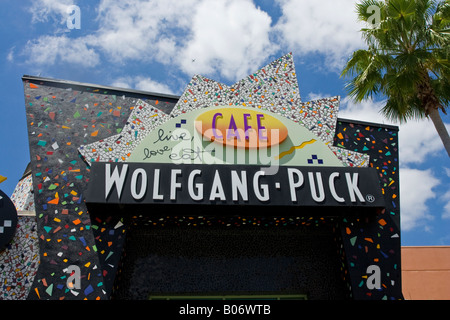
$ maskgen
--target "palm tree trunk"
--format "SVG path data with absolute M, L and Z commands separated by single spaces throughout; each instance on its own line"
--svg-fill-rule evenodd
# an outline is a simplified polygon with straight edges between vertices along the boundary
M 448 132 L 445 126 L 439 113 L 439 108 L 445 113 L 445 109 L 440 105 L 433 88 L 431 85 L 431 80 L 426 69 L 422 68 L 420 71 L 422 80 L 417 84 L 417 97 L 421 100 L 425 115 L 431 119 L 440 138 L 441 139 L 449 157 L 450 157 L 450 137 Z
M 436 108 L 431 107 L 428 111 L 428 115 L 429 117 L 432 121 L 440 137 L 449 156 L 450 158 L 450 136 L 440 115 L 439 112 L 438 108 Z

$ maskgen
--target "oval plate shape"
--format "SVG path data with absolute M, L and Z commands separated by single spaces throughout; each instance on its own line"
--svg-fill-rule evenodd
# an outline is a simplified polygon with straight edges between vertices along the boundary
M 281 143 L 288 137 L 288 131 L 285 125 L 281 121 L 270 115 L 259 110 L 254 110 L 226 107 L 207 111 L 199 115 L 195 121 L 195 128 L 204 138 L 228 146 L 233 146 L 238 148 L 253 149 L 273 146 Z

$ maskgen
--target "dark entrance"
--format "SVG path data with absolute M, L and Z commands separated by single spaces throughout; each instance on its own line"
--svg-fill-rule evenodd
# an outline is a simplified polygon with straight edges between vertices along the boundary
M 303 224 L 290 218 L 291 223 L 264 224 L 257 226 L 251 223 L 239 225 L 230 221 L 225 222 L 217 217 L 210 219 L 207 225 L 201 225 L 187 218 L 181 223 L 167 223 L 163 218 L 141 219 L 135 222 L 129 231 L 119 273 L 116 278 L 113 299 L 147 299 L 151 298 L 185 296 L 259 296 L 263 295 L 293 297 L 312 299 L 344 299 L 348 297 L 348 289 L 341 276 L 341 262 L 332 221 L 318 224 Z

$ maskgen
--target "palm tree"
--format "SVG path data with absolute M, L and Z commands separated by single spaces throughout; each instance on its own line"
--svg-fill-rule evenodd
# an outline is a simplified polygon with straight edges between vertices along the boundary
M 368 46 L 366 50 L 357 50 L 352 54 L 342 72 L 341 77 L 353 77 L 346 85 L 350 97 L 357 102 L 379 95 L 386 100 L 386 104 L 381 111 L 389 119 L 404 122 L 410 119 L 427 118 L 431 119 L 450 158 L 450 138 L 439 112 L 446 114 L 450 99 L 450 0 L 441 1 L 425 0 L 387 0 L 383 1 L 363 0 L 356 5 L 358 19 L 369 25 L 361 30 L 363 38 Z

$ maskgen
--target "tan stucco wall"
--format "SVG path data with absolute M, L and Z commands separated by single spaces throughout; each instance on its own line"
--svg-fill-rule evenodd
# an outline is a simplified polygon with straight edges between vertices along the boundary
M 408 300 L 450 300 L 450 247 L 446 246 L 426 246 L 422 247 L 402 247 L 402 286 L 404 298 Z

